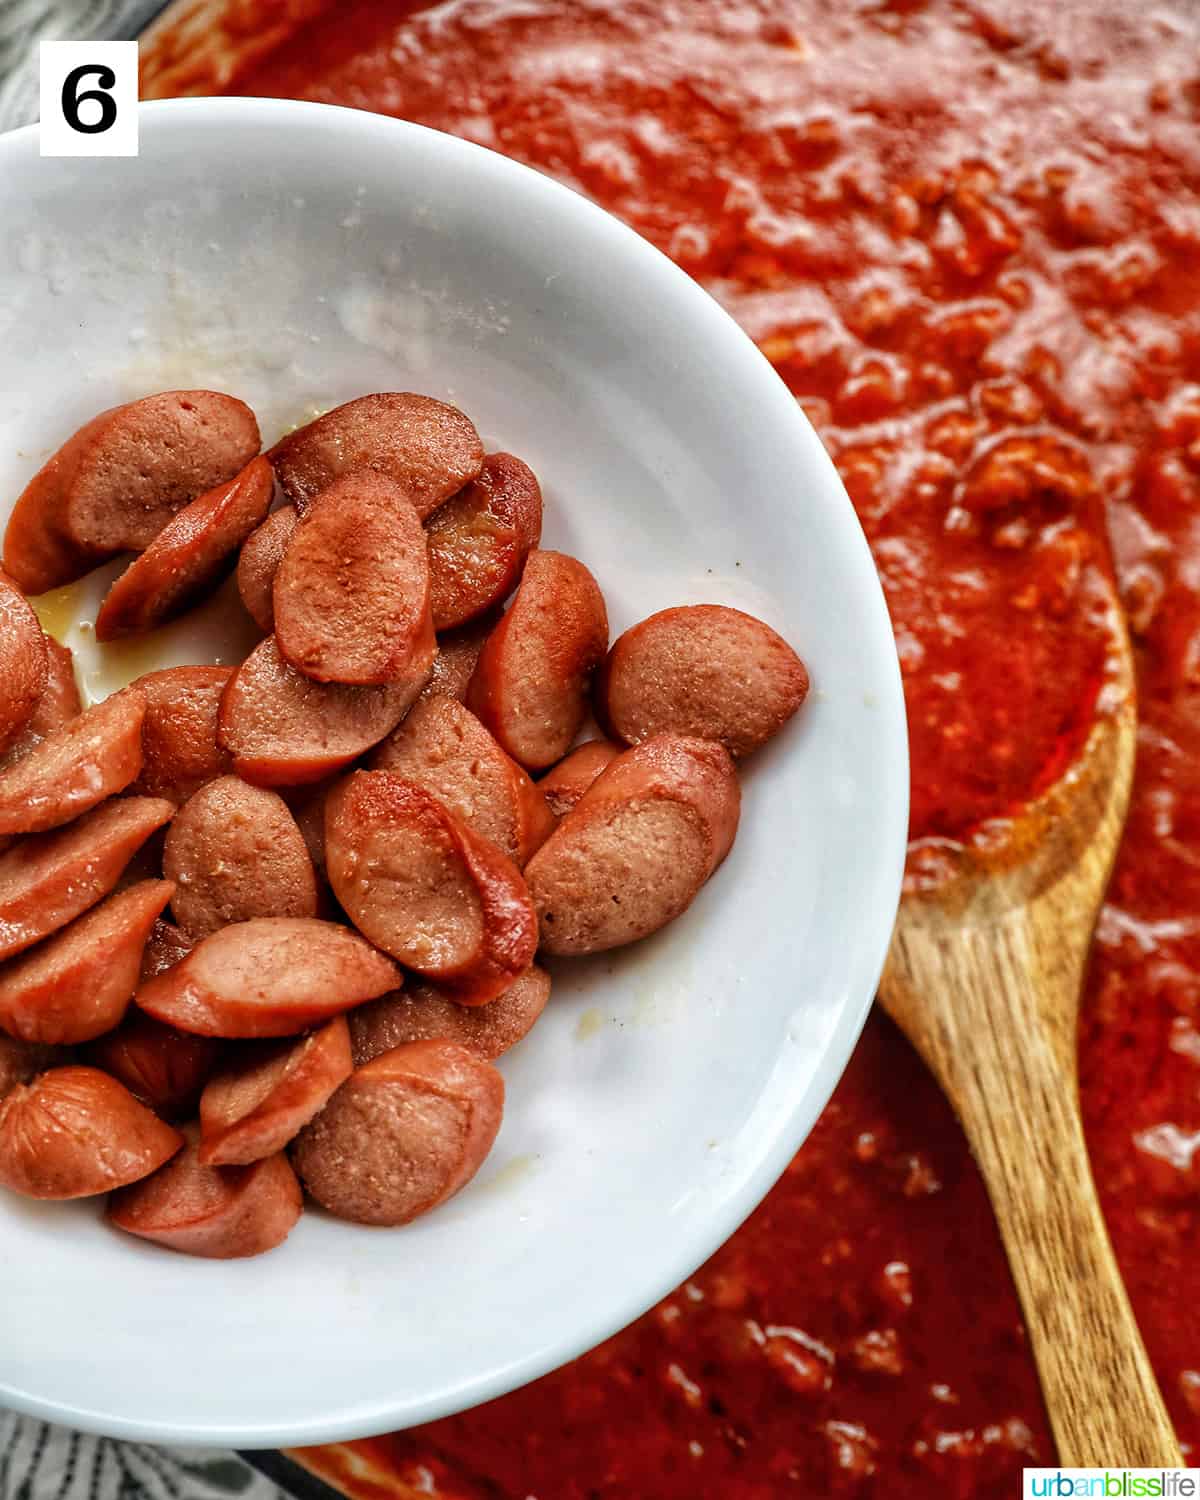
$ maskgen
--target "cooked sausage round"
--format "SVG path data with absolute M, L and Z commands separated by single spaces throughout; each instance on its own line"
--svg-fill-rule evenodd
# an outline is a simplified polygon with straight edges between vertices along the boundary
M 663 732 L 719 740 L 735 758 L 743 758 L 771 738 L 801 706 L 808 692 L 809 678 L 802 660 L 776 632 L 757 618 L 726 606 L 700 605 L 665 609 L 629 629 L 615 642 L 596 680 L 595 695 L 597 717 L 611 734 L 631 745 Z
M 174 892 L 171 882 L 150 880 L 110 896 L 35 948 L 0 966 L 0 1028 L 20 1040 L 57 1045 L 73 1045 L 96 1038 L 118 1025 L 138 984 L 143 952 L 152 925 Z
M 481 474 L 430 516 L 427 525 L 433 623 L 437 632 L 459 626 L 503 601 L 515 586 L 530 550 L 538 545 L 541 533 L 542 499 L 536 476 L 522 461 L 504 452 L 487 456 Z
M 265 457 L 257 458 L 232 479 L 204 493 L 174 516 L 111 587 L 95 620 L 96 639 L 106 641 L 153 630 L 197 604 L 224 576 L 233 553 L 267 514 L 273 492 L 273 473 Z
M 0 1186 L 37 1199 L 64 1200 L 101 1194 L 134 1182 L 154 1172 L 179 1150 L 183 1137 L 136 1100 L 119 1081 L 92 1067 L 66 1066 L 49 1070 L 27 1085 L 19 1085 L 0 1104 Z
M 513 604 L 482 647 L 465 700 L 512 758 L 530 770 L 549 767 L 564 756 L 584 721 L 589 677 L 604 656 L 609 636 L 604 600 L 592 574 L 574 558 L 557 552 L 537 550 L 531 552 Z
M 353 1070 L 349 1032 L 345 1017 L 338 1016 L 307 1036 L 281 1042 L 245 1043 L 231 1064 L 211 1079 L 200 1098 L 201 1141 L 198 1158 L 205 1165 L 247 1165 L 283 1149 L 326 1103 Z
M 556 954 L 587 954 L 634 941 L 653 933 L 683 912 L 730 848 L 737 826 L 741 798 L 736 773 L 727 751 L 716 741 L 661 735 L 619 756 L 596 780 L 526 868 L 529 889 L 538 912 L 542 948 Z
M 307 676 L 318 681 L 363 685 L 414 682 L 414 695 L 428 678 L 436 648 L 430 605 L 429 553 L 419 516 L 404 489 L 382 476 L 365 470 L 336 480 L 311 503 L 287 547 L 274 579 L 275 637 L 282 655 Z
M 573 808 L 599 775 L 625 748 L 607 739 L 585 741 L 536 782 L 554 816 L 562 817 Z
M 244 780 L 267 786 L 303 785 L 323 779 L 347 765 L 391 732 L 411 705 L 423 684 L 408 682 L 369 687 L 314 682 L 283 659 L 273 636 L 258 645 L 230 680 L 220 705 L 219 742 L 234 755 L 234 768 Z
M 254 415 L 242 401 L 213 391 L 170 391 L 143 398 L 106 413 L 73 456 L 70 474 L 61 485 L 59 523 L 70 545 L 103 556 L 146 548 L 179 510 L 203 493 L 232 478 L 258 453 L 260 438 Z
M 389 771 L 355 772 L 329 794 L 326 812 L 327 871 L 333 890 L 350 919 L 376 946 L 447 989 L 462 1004 L 484 1004 L 499 995 L 531 964 L 536 948 L 536 920 L 520 872 L 494 845 L 473 832 L 423 788 Z
M 0 571 L 0 662 L 4 663 L 0 675 L 0 751 L 9 745 L 26 724 L 46 686 L 48 666 L 45 638 L 36 615 L 14 582 Z
M 457 629 L 438 636 L 438 648 L 429 679 L 420 695 L 421 699 L 438 694 L 464 701 L 470 680 L 483 645 L 497 622 L 498 616 L 494 611 Z
M 481 472 L 484 448 L 472 423 L 456 408 L 426 396 L 409 393 L 379 393 L 358 398 L 332 410 L 280 440 L 268 454 L 284 492 L 301 514 L 318 494 L 343 475 L 355 470 L 373 470 L 400 484 L 408 492 L 422 519 Z
M 336 782 L 336 778 L 308 787 L 286 790 L 285 800 L 299 829 L 318 879 L 318 901 L 321 896 L 321 883 L 324 879 L 326 863 L 325 850 L 325 804 L 329 792 Z
M 397 1047 L 355 1071 L 295 1141 L 292 1159 L 308 1192 L 333 1215 L 356 1222 L 390 1226 L 403 1225 L 445 1202 L 473 1177 L 491 1149 L 503 1118 L 504 1082 L 496 1069 L 464 1048 L 443 1041 L 423 1041 Z
M 130 688 L 113 695 L 49 735 L 15 764 L 0 774 L 0 834 L 40 833 L 73 820 L 131 784 L 143 768 L 142 728 L 147 702 L 138 689 Z
M 313 917 L 317 909 L 317 886 L 313 866 L 302 836 L 286 804 L 277 794 L 248 784 L 234 775 L 213 780 L 191 797 L 177 813 L 167 833 L 163 862 L 164 875 L 178 886 L 171 905 L 177 922 L 191 939 L 200 939 L 227 925 L 258 917 L 276 916 Z
M 217 1039 L 192 1035 L 158 1021 L 135 1008 L 130 1010 L 119 1027 L 91 1044 L 84 1053 L 87 1059 L 120 1081 L 140 1101 L 167 1120 L 178 1120 L 194 1113 L 202 1089 L 220 1059 L 225 1044 Z
M 64 1054 L 58 1049 L 42 1045 L 26 1043 L 0 1034 L 0 1102 L 19 1085 L 28 1082 L 37 1075 L 64 1059 Z
M 274 581 L 280 563 L 298 523 L 299 518 L 295 507 L 289 504 L 274 512 L 247 538 L 242 546 L 237 566 L 237 584 L 245 608 L 263 633 L 270 633 L 274 627 Z
M 125 798 L 108 801 L 65 828 L 23 839 L 0 856 L 0 959 L 10 958 L 67 924 L 111 891 L 139 846 L 174 814 L 173 805 L 160 799 Z
M 113 1195 L 108 1207 L 108 1219 L 115 1227 L 181 1253 L 209 1259 L 245 1258 L 267 1252 L 282 1244 L 301 1216 L 303 1205 L 301 1186 L 282 1152 L 246 1167 L 218 1168 L 200 1164 L 196 1128 L 189 1125 L 184 1149 L 162 1171 Z
M 434 696 L 416 704 L 395 731 L 371 754 L 369 769 L 390 770 L 425 788 L 456 816 L 522 867 L 553 830 L 554 819 L 542 794 L 523 769 L 504 752 L 476 717 L 453 698 Z
M 311 918 L 258 918 L 221 929 L 203 940 L 179 963 L 141 988 L 134 999 L 139 1007 L 156 1018 L 187 1032 L 235 1039 L 294 1035 L 395 987 L 400 973 L 391 960 L 344 926 Z
M 48 671 L 45 687 L 25 724 L 0 755 L 0 771 L 8 769 L 56 730 L 62 727 L 81 713 L 81 703 L 71 651 L 46 634 L 44 641 Z
M 217 743 L 218 712 L 221 698 L 234 672 L 229 666 L 179 666 L 145 674 L 132 684 L 146 699 L 146 714 L 142 728 L 143 768 L 132 789 L 150 796 L 165 797 L 180 805 L 202 786 L 232 769 L 232 756 Z
M 534 964 L 498 997 L 484 1006 L 463 1007 L 428 981 L 420 981 L 361 1006 L 348 1015 L 354 1065 L 359 1067 L 392 1048 L 409 1042 L 440 1039 L 456 1043 L 488 1061 L 510 1049 L 530 1031 L 544 1010 L 551 988 L 550 975 Z

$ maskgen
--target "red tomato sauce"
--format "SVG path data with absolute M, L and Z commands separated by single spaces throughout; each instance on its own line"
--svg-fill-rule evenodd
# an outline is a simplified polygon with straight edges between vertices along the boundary
M 1140 7 L 1121 0 L 885 0 L 454 0 L 438 5 L 304 0 L 295 29 L 224 85 L 232 92 L 297 96 L 383 111 L 455 132 L 515 156 L 587 192 L 676 259 L 740 319 L 802 403 L 838 464 L 873 547 L 893 614 L 911 719 L 913 841 L 954 840 L 1019 806 L 1063 769 L 1089 722 L 1102 661 L 1095 599 L 1113 562 L 1137 648 L 1142 731 L 1133 809 L 1097 941 L 1080 1041 L 1084 1109 L 1096 1173 L 1118 1254 L 1159 1376 L 1185 1443 L 1200 1442 L 1200 193 L 1200 12 L 1183 0 Z M 309 1457 L 359 1490 L 406 1479 L 415 1493 L 524 1500 L 770 1496 L 1011 1497 L 1023 1463 L 1050 1461 L 1052 1449 L 1010 1279 L 983 1190 L 951 1113 L 901 1037 L 876 1016 L 821 1123 L 764 1205 L 704 1269 L 647 1317 L 571 1366 L 506 1399 L 411 1433 Z

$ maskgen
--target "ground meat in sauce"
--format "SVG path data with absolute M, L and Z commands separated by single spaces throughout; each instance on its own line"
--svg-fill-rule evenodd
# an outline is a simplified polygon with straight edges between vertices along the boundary
M 741 320 L 808 411 L 838 464 L 869 536 L 889 597 L 905 676 L 913 743 L 913 838 L 954 838 L 1018 805 L 1061 770 L 1087 724 L 1099 668 L 1095 597 L 1111 549 L 1138 651 L 1142 742 L 1132 815 L 1098 937 L 1080 1041 L 1084 1111 L 1102 1198 L 1149 1349 L 1185 1443 L 1200 1441 L 1200 691 L 1200 11 L 1181 1 L 1140 7 L 1114 0 L 906 0 L 858 6 L 815 0 L 465 0 L 428 7 L 379 0 L 292 4 L 292 14 L 316 17 L 223 87 L 374 108 L 461 133 L 559 176 L 617 212 L 693 274 Z M 355 1450 L 427 1494 L 524 1499 L 867 1496 L 1011 1497 L 1022 1466 L 1052 1453 L 1010 1281 L 982 1189 L 949 1111 L 897 1032 L 876 1016 L 822 1121 L 766 1203 L 704 1269 L 646 1318 L 565 1370 L 480 1410 Z M 345 1451 L 313 1457 L 338 1473 Z

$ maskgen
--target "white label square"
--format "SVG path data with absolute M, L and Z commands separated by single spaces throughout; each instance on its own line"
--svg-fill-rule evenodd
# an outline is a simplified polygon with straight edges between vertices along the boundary
M 40 43 L 40 154 L 44 156 L 138 156 L 138 43 L 134 41 L 99 41 L 44 41 Z

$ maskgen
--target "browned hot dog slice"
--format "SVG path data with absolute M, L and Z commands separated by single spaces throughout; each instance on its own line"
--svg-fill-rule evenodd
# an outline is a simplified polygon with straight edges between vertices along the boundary
M 0 1186 L 36 1199 L 59 1200 L 98 1195 L 134 1182 L 155 1171 L 181 1148 L 182 1136 L 136 1100 L 119 1081 L 92 1067 L 66 1066 L 46 1071 L 29 1084 L 16 1087 L 0 1105 Z
M 326 811 L 327 873 L 335 894 L 352 922 L 377 946 L 444 987 L 462 1004 L 484 1004 L 503 992 L 531 964 L 536 947 L 536 921 L 520 872 L 493 844 L 474 833 L 425 789 L 389 771 L 355 772 L 329 794 Z
M 554 820 L 542 794 L 523 769 L 508 757 L 476 717 L 453 698 L 433 696 L 416 704 L 398 728 L 371 754 L 370 769 L 390 770 L 423 787 L 477 833 L 491 841 L 520 868 L 553 830 Z
M 399 971 L 392 961 L 344 926 L 311 918 L 258 918 L 222 929 L 203 940 L 179 963 L 144 986 L 135 997 L 138 1007 L 162 1021 L 194 1034 L 233 1038 L 292 1036 L 397 986 Z
M 542 777 L 536 783 L 555 817 L 562 817 L 573 808 L 599 775 L 622 751 L 623 747 L 609 740 L 601 739 L 586 742 L 573 751 Z
M 283 659 L 273 636 L 258 645 L 231 679 L 220 704 L 219 741 L 234 757 L 234 768 L 245 780 L 268 786 L 302 785 L 320 780 L 349 764 L 392 730 L 412 704 L 422 684 L 409 682 L 369 687 L 314 682 Z
M 65 1055 L 55 1048 L 22 1042 L 4 1035 L 0 1035 L 0 1102 L 20 1084 L 26 1083 L 40 1073 L 64 1059 Z
M 542 498 L 536 477 L 524 462 L 503 452 L 486 457 L 481 475 L 432 514 L 427 523 L 433 623 L 438 632 L 462 625 L 505 599 L 516 584 L 529 551 L 538 545 L 541 536 Z
M 118 1025 L 138 984 L 143 951 L 152 925 L 175 890 L 169 881 L 146 881 L 113 895 L 34 948 L 0 966 L 0 1028 L 24 1041 L 71 1046 L 94 1039 Z
M 175 808 L 169 803 L 158 799 L 126 798 L 108 801 L 65 828 L 24 839 L 0 856 L 0 959 L 8 959 L 64 926 L 112 890 L 131 858 L 154 830 L 168 822 Z
M 49 735 L 13 766 L 0 773 L 0 834 L 40 833 L 73 820 L 131 784 L 143 768 L 142 725 L 146 710 L 145 697 L 135 689 L 127 689 L 110 697 Z
M 237 567 L 238 588 L 246 610 L 261 630 L 268 634 L 274 627 L 274 581 L 280 563 L 300 519 L 294 506 L 288 504 L 270 515 L 246 540 L 242 546 Z
M 273 491 L 273 473 L 265 457 L 258 457 L 232 479 L 204 493 L 174 516 L 111 587 L 96 618 L 95 631 L 100 642 L 150 631 L 185 612 L 220 582 L 232 554 L 267 514 Z
M 405 1224 L 446 1201 L 473 1177 L 491 1149 L 502 1120 L 505 1087 L 499 1071 L 464 1048 L 443 1041 L 427 1041 L 396 1047 L 356 1071 L 296 1140 L 292 1159 L 308 1191 L 321 1205 L 339 1217 L 362 1223 L 393 1226 Z
M 436 649 L 430 606 L 429 554 L 419 515 L 404 490 L 381 475 L 367 471 L 345 475 L 316 497 L 299 523 L 281 561 L 274 582 L 275 637 L 284 657 L 309 677 L 321 682 L 373 685 L 413 682 L 415 694 L 428 677 Z
M 231 667 L 198 665 L 169 668 L 144 675 L 131 684 L 146 698 L 147 709 L 142 729 L 143 767 L 133 789 L 150 796 L 165 797 L 180 805 L 204 784 L 232 770 L 232 756 L 217 743 L 218 713 L 222 695 L 234 672 Z
M 204 1165 L 247 1165 L 283 1149 L 323 1106 L 353 1070 L 349 1033 L 345 1017 L 338 1016 L 307 1036 L 282 1042 L 247 1043 L 229 1067 L 221 1071 L 207 1084 L 200 1101 L 201 1144 L 198 1157 Z
M 176 391 L 157 394 L 104 412 L 80 429 L 43 467 L 18 500 L 5 536 L 5 565 L 26 593 L 36 594 L 79 578 L 100 562 L 124 550 L 139 551 L 148 546 L 176 512 L 200 494 L 233 477 L 259 450 L 259 432 L 252 411 L 237 399 L 210 391 Z
M 48 672 L 45 687 L 25 724 L 0 755 L 0 770 L 4 770 L 16 763 L 51 734 L 79 715 L 81 704 L 71 651 L 47 635 L 44 639 Z
M 213 780 L 191 797 L 177 813 L 167 833 L 163 862 L 164 875 L 178 886 L 171 905 L 177 922 L 192 939 L 200 939 L 226 925 L 264 916 L 316 916 L 317 888 L 313 866 L 299 828 L 283 800 L 275 793 L 249 785 L 234 775 Z
M 88 1060 L 122 1082 L 137 1099 L 166 1119 L 181 1119 L 194 1111 L 202 1089 L 221 1056 L 224 1044 L 216 1039 L 191 1035 L 158 1021 L 136 1009 L 130 1009 L 120 1027 L 91 1044 L 86 1053 Z
M 731 846 L 738 822 L 740 796 L 736 773 L 728 753 L 715 741 L 662 735 L 618 757 L 596 780 L 526 867 L 529 889 L 539 915 L 541 947 L 556 955 L 589 953 L 635 941 L 659 929 L 684 911 Z
M 14 582 L 0 571 L 0 751 L 9 745 L 26 724 L 46 686 L 48 667 L 45 639 L 36 615 Z
M 551 988 L 550 975 L 534 964 L 498 997 L 484 1006 L 463 1007 L 428 981 L 417 981 L 403 989 L 365 1004 L 348 1015 L 354 1065 L 362 1065 L 392 1048 L 414 1041 L 446 1039 L 489 1061 L 510 1049 L 530 1031 L 544 1010 Z
M 420 696 L 424 698 L 439 694 L 464 702 L 474 668 L 486 640 L 497 622 L 498 614 L 491 612 L 466 625 L 438 636 L 438 649 L 429 678 Z
M 262 1254 L 281 1245 L 298 1221 L 304 1204 L 296 1176 L 282 1152 L 246 1167 L 222 1168 L 203 1166 L 199 1160 L 196 1128 L 186 1128 L 186 1145 L 176 1158 L 155 1175 L 113 1195 L 108 1208 L 109 1221 L 117 1228 L 184 1254 L 211 1259 L 236 1259 Z
M 160 918 L 153 925 L 142 955 L 140 981 L 144 983 L 162 973 L 186 956 L 194 946 L 194 942 L 172 923 Z
M 343 475 L 356 470 L 372 470 L 400 484 L 408 492 L 422 519 L 481 472 L 484 448 L 472 423 L 456 408 L 426 396 L 409 393 L 379 393 L 361 397 L 336 408 L 280 440 L 268 455 L 285 493 L 301 513 L 318 494 Z
M 604 656 L 609 635 L 604 600 L 592 574 L 576 559 L 557 552 L 536 550 L 530 553 L 514 602 L 485 643 L 469 685 L 466 702 L 514 759 L 530 770 L 551 766 L 566 753 L 584 721 L 589 677 Z
M 663 610 L 629 629 L 614 644 L 596 681 L 595 698 L 598 719 L 615 737 L 634 745 L 662 732 L 720 740 L 734 757 L 745 757 L 776 733 L 798 709 L 808 693 L 809 678 L 802 660 L 778 634 L 759 619 L 726 606 L 698 605 Z

